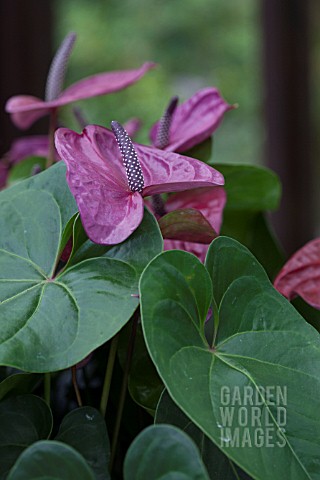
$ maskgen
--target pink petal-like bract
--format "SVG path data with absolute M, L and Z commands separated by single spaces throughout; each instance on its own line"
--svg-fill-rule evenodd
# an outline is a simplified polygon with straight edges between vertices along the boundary
M 209 87 L 198 91 L 192 97 L 182 104 L 177 106 L 173 114 L 169 132 L 169 142 L 167 146 L 163 147 L 166 151 L 184 152 L 199 144 L 211 136 L 213 132 L 217 129 L 223 118 L 224 113 L 234 107 L 223 100 L 218 90 L 214 88 Z M 150 137 L 153 145 L 157 138 L 157 133 L 160 121 L 151 128 Z
M 21 129 L 27 129 L 38 119 L 47 114 L 53 109 L 80 100 L 106 94 L 112 93 L 125 88 L 139 80 L 145 73 L 156 65 L 151 62 L 145 62 L 139 69 L 110 72 L 94 75 L 86 78 L 75 83 L 63 91 L 57 99 L 48 102 L 32 96 L 22 95 L 11 97 L 7 102 L 5 108 L 7 112 L 11 114 L 11 117 L 14 124 Z
M 290 300 L 297 296 L 301 296 L 307 303 L 320 310 L 320 237 L 309 242 L 294 254 L 283 267 L 277 276 L 274 282 L 274 287 L 287 298 Z
M 114 244 L 122 242 L 138 227 L 142 219 L 144 206 L 143 197 L 151 194 L 191 189 L 195 186 L 209 186 L 222 185 L 224 181 L 223 176 L 212 168 L 194 159 L 140 145 L 134 145 L 143 173 L 145 186 L 141 193 L 130 190 L 122 157 L 116 139 L 110 131 L 102 127 L 90 125 L 80 135 L 70 130 L 63 128 L 58 129 L 56 133 L 56 147 L 60 157 L 67 163 L 67 179 L 69 187 L 77 202 L 84 227 L 90 239 L 96 243 L 105 244 Z
M 168 212 L 179 209 L 192 208 L 199 210 L 219 235 L 223 218 L 223 211 L 226 201 L 226 193 L 223 187 L 212 188 L 195 189 L 187 192 L 183 192 L 170 196 L 165 205 L 166 211 Z M 209 245 L 191 242 L 176 240 L 164 239 L 164 249 L 167 250 L 175 249 L 184 250 L 194 254 L 203 262 L 204 262 Z
M 5 160 L 11 164 L 14 164 L 19 162 L 28 157 L 32 156 L 43 157 L 47 157 L 49 150 L 49 139 L 47 135 L 32 135 L 20 138 L 19 138 L 13 142 L 9 151 L 5 155 Z M 58 160 L 58 154 L 57 157 Z

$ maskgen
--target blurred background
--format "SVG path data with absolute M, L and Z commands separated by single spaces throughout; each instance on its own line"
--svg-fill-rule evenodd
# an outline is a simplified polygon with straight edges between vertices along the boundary
M 320 96 L 319 91 L 320 65 L 318 59 L 320 36 L 318 26 L 320 18 L 320 4 L 315 0 L 201 0 L 171 0 L 167 2 L 156 0 L 46 0 L 0 0 L 1 116 L 0 144 L 1 154 L 7 151 L 13 138 L 27 134 L 47 132 L 47 120 L 42 120 L 25 133 L 19 132 L 11 123 L 8 115 L 4 113 L 4 103 L 11 95 L 30 94 L 43 98 L 46 77 L 52 56 L 66 34 L 74 30 L 78 36 L 67 72 L 66 86 L 82 78 L 99 72 L 135 68 L 148 60 L 158 62 L 158 66 L 135 85 L 119 93 L 77 102 L 88 122 L 109 126 L 111 120 L 125 121 L 131 117 L 139 117 L 144 124 L 136 140 L 147 142 L 150 127 L 162 114 L 170 98 L 177 94 L 183 101 L 204 86 L 217 86 L 228 103 L 239 105 L 237 109 L 227 113 L 214 137 L 213 160 L 218 163 L 243 163 L 269 166 L 280 175 L 283 186 L 283 199 L 279 212 L 273 217 L 274 225 L 288 254 L 320 233 L 320 194 L 318 186 L 320 175 L 318 156 L 320 148 L 319 136 L 320 122 L 319 110 Z M 62 109 L 61 122 L 75 129 L 80 130 L 72 113 L 72 105 Z

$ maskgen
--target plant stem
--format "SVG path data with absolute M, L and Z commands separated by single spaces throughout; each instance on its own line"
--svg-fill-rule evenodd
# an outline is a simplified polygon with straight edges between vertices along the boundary
M 44 399 L 48 405 L 49 406 L 50 406 L 51 388 L 51 373 L 45 373 L 44 376 Z
M 71 367 L 72 375 L 72 381 L 76 396 L 79 407 L 80 407 L 83 405 L 80 393 L 77 382 L 76 371 L 76 367 L 75 365 Z
M 46 164 L 46 168 L 49 168 L 55 161 L 55 152 L 54 137 L 55 131 L 57 127 L 57 108 L 55 108 L 50 111 L 49 138 L 49 150 Z
M 113 435 L 111 449 L 110 464 L 109 468 L 111 473 L 115 458 L 122 417 L 125 401 L 127 390 L 128 380 L 133 354 L 136 335 L 140 309 L 138 308 L 135 312 L 133 316 L 133 320 L 131 334 L 129 342 L 126 360 L 124 372 L 121 389 L 117 414 Z
M 107 406 L 109 396 L 112 377 L 113 371 L 116 355 L 119 337 L 119 333 L 118 335 L 114 336 L 111 342 L 106 371 L 105 376 L 101 398 L 100 405 L 100 411 L 103 417 L 105 417 Z

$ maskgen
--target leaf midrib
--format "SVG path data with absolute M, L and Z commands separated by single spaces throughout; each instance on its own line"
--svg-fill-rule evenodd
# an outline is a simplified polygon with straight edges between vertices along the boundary
M 11 252 L 2 248 L 0 248 L 0 252 L 2 252 L 8 255 L 13 256 L 20 259 L 21 260 L 30 264 L 40 275 L 46 279 L 48 278 L 44 271 L 35 263 L 29 258 L 23 257 L 13 252 Z
M 312 477 L 310 477 L 308 472 L 305 467 L 302 463 L 300 459 L 297 455 L 291 444 L 288 439 L 287 435 L 283 432 L 282 431 L 270 409 L 268 404 L 265 400 L 263 396 L 261 397 L 265 407 L 269 413 L 269 414 L 279 431 L 281 431 L 286 440 L 286 442 L 293 455 L 294 456 L 309 480 L 312 480 Z M 243 375 L 247 377 L 254 386 L 258 393 L 259 393 L 258 385 L 256 383 L 251 375 L 245 369 L 243 370 L 231 364 L 225 360 L 219 355 L 218 358 L 230 368 L 240 372 Z M 211 375 L 210 379 L 210 381 L 212 377 Z

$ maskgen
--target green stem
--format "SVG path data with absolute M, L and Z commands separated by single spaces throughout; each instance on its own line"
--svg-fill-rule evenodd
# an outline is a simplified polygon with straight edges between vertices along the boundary
M 115 424 L 111 448 L 110 464 L 109 468 L 111 473 L 115 458 L 119 435 L 122 417 L 126 396 L 127 390 L 128 380 L 133 354 L 136 335 L 140 310 L 139 308 L 134 312 L 131 334 L 129 342 L 126 360 L 124 372 L 121 389 L 117 414 Z
M 49 138 L 49 150 L 46 164 L 46 168 L 49 168 L 55 161 L 55 150 L 54 137 L 55 131 L 57 127 L 57 108 L 55 108 L 50 111 Z
M 45 373 L 44 376 L 44 399 L 48 405 L 49 406 L 50 406 L 51 388 L 51 373 Z
M 115 335 L 111 342 L 106 371 L 105 376 L 101 398 L 100 405 L 100 411 L 103 417 L 105 417 L 107 406 L 109 396 L 112 377 L 113 371 L 116 355 L 119 338 L 119 334 Z

